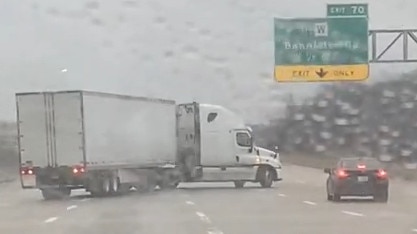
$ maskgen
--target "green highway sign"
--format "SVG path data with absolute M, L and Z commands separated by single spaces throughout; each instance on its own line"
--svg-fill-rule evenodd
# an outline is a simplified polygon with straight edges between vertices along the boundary
M 288 19 L 274 18 L 275 66 L 275 79 L 279 82 L 325 81 L 356 81 L 368 79 L 369 68 L 368 61 L 368 19 L 365 17 L 338 17 L 334 18 L 302 18 Z
M 368 17 L 368 4 L 327 4 L 327 17 L 344 17 L 346 16 L 351 17 L 353 16 Z

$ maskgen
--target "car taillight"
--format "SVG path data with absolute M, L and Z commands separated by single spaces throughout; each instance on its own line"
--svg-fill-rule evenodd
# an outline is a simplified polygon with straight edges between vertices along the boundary
M 344 178 L 348 177 L 348 173 L 344 170 L 342 169 L 338 169 L 336 174 L 338 178 Z
M 85 170 L 83 166 L 74 166 L 72 172 L 73 170 L 73 174 L 81 174 L 85 172 Z
M 378 170 L 376 176 L 377 174 L 377 178 L 382 179 L 386 179 L 387 177 L 388 176 L 386 171 L 382 169 L 380 169 Z
M 27 167 L 23 167 L 20 169 L 21 175 L 34 175 L 34 171 L 33 168 Z

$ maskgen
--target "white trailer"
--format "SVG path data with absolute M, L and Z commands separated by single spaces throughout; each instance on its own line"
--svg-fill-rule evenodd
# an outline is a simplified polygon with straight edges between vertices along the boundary
M 175 164 L 177 151 L 176 130 L 176 106 L 174 101 L 83 91 L 60 91 L 58 92 L 43 92 L 21 93 L 16 94 L 19 157 L 20 161 L 21 182 L 22 188 L 37 188 L 41 190 L 45 199 L 52 199 L 69 195 L 72 189 L 84 188 L 94 195 L 99 196 L 119 193 L 133 186 L 137 188 L 148 189 L 153 189 L 159 180 L 159 176 L 166 168 Z

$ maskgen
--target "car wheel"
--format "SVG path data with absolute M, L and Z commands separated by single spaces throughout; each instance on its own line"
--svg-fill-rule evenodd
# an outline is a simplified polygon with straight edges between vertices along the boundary
M 333 196 L 331 196 L 331 195 L 327 193 L 327 199 L 328 201 L 332 201 L 333 200 Z
M 327 198 L 328 201 L 332 201 L 333 200 L 333 196 L 329 193 L 330 182 L 329 177 L 326 182 L 326 186 Z
M 386 203 L 388 202 L 389 192 L 388 194 L 388 189 L 384 189 L 386 190 L 380 191 L 380 192 L 375 194 L 374 197 L 374 201 L 379 202 Z
M 337 202 L 341 200 L 341 196 L 338 194 L 334 194 L 332 198 L 333 198 L 333 201 Z

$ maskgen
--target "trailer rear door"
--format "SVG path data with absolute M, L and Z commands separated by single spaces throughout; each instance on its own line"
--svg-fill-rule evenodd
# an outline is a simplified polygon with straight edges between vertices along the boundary
M 53 98 L 54 106 L 54 118 L 56 158 L 57 165 L 62 166 L 75 166 L 80 165 L 84 166 L 84 146 L 83 123 L 82 98 L 83 92 L 73 91 L 75 92 L 59 92 L 55 93 Z
M 50 116 L 46 108 L 49 100 L 47 95 L 40 93 L 26 93 L 22 94 L 16 94 L 16 101 L 18 128 L 18 142 L 19 154 L 21 166 L 45 167 L 52 165 L 51 150 L 51 145 L 48 137 L 50 133 L 50 129 L 47 123 Z
M 42 168 L 46 167 L 73 166 L 83 164 L 84 160 L 83 136 L 82 99 L 82 93 L 77 91 L 72 92 L 58 92 L 26 93 L 16 94 L 19 141 L 20 162 L 22 167 L 38 167 Z

